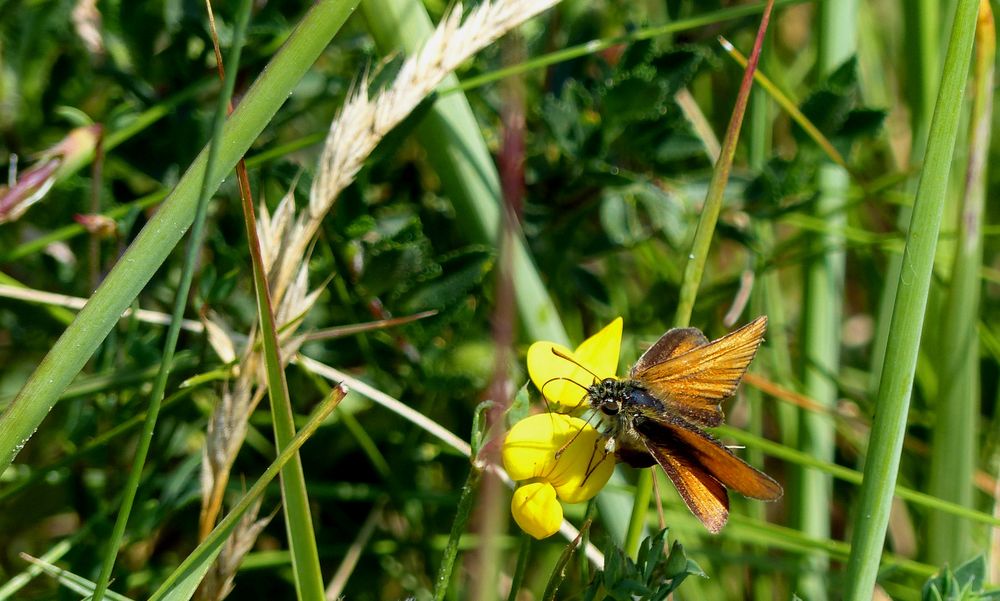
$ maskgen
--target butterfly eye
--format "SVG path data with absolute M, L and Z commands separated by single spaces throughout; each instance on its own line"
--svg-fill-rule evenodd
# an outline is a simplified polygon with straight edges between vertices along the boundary
M 619 411 L 619 403 L 616 401 L 607 401 L 601 405 L 601 411 L 607 415 L 616 415 Z

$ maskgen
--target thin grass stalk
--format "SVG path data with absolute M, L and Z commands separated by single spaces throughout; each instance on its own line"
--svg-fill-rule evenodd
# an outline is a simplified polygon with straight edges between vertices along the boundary
M 450 200 L 455 204 L 456 216 L 461 228 L 475 242 L 497 247 L 501 220 L 501 188 L 497 170 L 468 101 L 463 94 L 453 94 L 446 97 L 439 97 L 418 126 L 416 133 Z M 530 340 L 548 340 L 568 345 L 569 339 L 555 306 L 521 238 L 515 237 L 512 256 L 514 277 L 517 282 L 515 297 L 521 324 Z M 423 5 L 419 0 L 363 0 L 361 7 L 377 45 L 385 55 L 401 50 L 411 55 L 419 51 L 434 29 Z M 453 88 L 458 85 L 458 79 L 450 74 L 440 85 L 445 88 Z
M 515 571 L 511 579 L 511 586 L 508 594 L 507 601 L 517 601 L 519 592 L 526 572 L 528 561 L 531 555 L 532 537 L 525 532 L 522 532 Z M 582 561 L 581 566 L 581 571 L 587 569 L 586 558 L 581 554 Z
M 470 464 L 470 471 L 465 484 L 462 489 L 449 537 L 442 555 L 442 559 L 435 582 L 434 601 L 443 601 L 447 594 L 458 552 L 458 548 L 461 537 L 471 516 L 476 494 L 482 477 L 482 473 L 473 460 Z
M 902 0 L 904 14 L 907 73 L 911 75 L 907 96 L 911 101 L 911 144 L 908 165 L 917 167 L 924 161 L 934 104 L 940 80 L 942 48 L 940 5 L 939 0 Z M 878 376 L 882 373 L 896 291 L 894 285 L 883 286 L 879 301 L 876 331 L 872 347 L 870 394 L 875 397 L 879 387 Z M 901 272 L 902 254 L 890 254 L 884 282 L 898 282 Z M 911 210 L 908 205 L 900 209 L 897 221 L 899 230 L 905 232 L 911 217 Z M 907 194 L 916 192 L 912 184 L 907 187 Z
M 347 388 L 339 384 L 324 401 L 317 406 L 312 415 L 295 436 L 251 487 L 212 531 L 174 570 L 150 597 L 148 601 L 163 601 L 181 586 L 186 586 L 193 593 L 195 587 L 209 567 L 212 561 L 244 515 L 257 501 L 270 483 L 289 460 L 297 453 L 299 449 L 318 429 L 347 393 Z M 314 599 L 323 599 L 322 595 Z
M 276 447 L 279 452 L 288 446 L 295 435 L 294 417 L 285 376 L 273 305 L 256 225 L 256 219 L 247 180 L 243 177 L 240 182 L 244 221 L 251 257 L 266 375 Z M 324 586 L 301 459 L 296 453 L 281 471 L 281 483 L 283 506 L 297 597 L 301 601 L 324 599 Z
M 846 255 L 844 237 L 838 232 L 848 225 L 845 212 L 850 176 L 842 164 L 820 164 L 817 178 L 819 197 L 815 205 L 817 217 L 825 220 L 830 227 L 829 231 L 810 238 L 809 260 L 804 266 L 804 313 L 802 321 L 803 373 L 804 393 L 824 407 L 835 408 L 838 396 L 837 376 L 839 372 Z M 857 51 L 858 0 L 821 3 L 818 17 L 819 35 L 819 75 L 826 78 Z M 810 537 L 828 539 L 831 532 L 829 506 L 832 499 L 832 480 L 828 475 L 808 469 L 797 472 L 798 494 L 794 499 L 797 528 Z M 799 449 L 829 463 L 835 462 L 835 423 L 828 415 L 810 411 L 800 411 Z M 830 587 L 826 577 L 829 564 L 825 555 L 807 555 L 796 588 L 806 598 L 823 601 Z
M 721 156 L 713 171 L 689 256 L 685 266 L 674 322 L 674 327 L 685 327 L 689 324 L 695 301 L 702 278 L 718 217 L 721 211 L 724 193 L 728 181 L 753 78 L 759 58 L 764 37 L 775 0 L 769 0 L 762 16 L 754 45 L 743 78 L 723 143 Z
M 993 17 L 989 2 L 982 0 L 977 25 L 968 163 L 965 175 L 965 191 L 959 227 L 958 242 L 939 335 L 942 363 L 939 370 L 939 385 L 928 491 L 934 495 L 967 507 L 974 507 L 973 477 L 975 470 L 980 391 L 978 317 L 981 284 L 979 274 L 983 259 L 982 223 L 993 100 L 994 63 L 996 46 Z M 935 512 L 929 516 L 927 559 L 929 563 L 958 565 L 971 555 L 969 523 L 951 515 Z
M 234 24 L 232 44 L 229 60 L 233 68 L 224 82 L 222 91 L 219 95 L 213 124 L 213 134 L 209 144 L 205 171 L 200 190 L 193 225 L 191 230 L 181 276 L 175 296 L 171 322 L 168 328 L 159 371 L 155 380 L 146 417 L 111 536 L 108 541 L 100 572 L 96 581 L 93 596 L 93 601 L 101 601 L 107 589 L 118 552 L 138 489 L 164 396 L 190 290 L 203 240 L 203 232 L 210 197 L 214 188 L 213 183 L 220 172 L 218 168 L 218 152 L 221 141 L 228 106 L 235 87 L 235 77 L 240 59 L 243 40 L 249 21 L 251 1 L 243 0 L 239 6 Z
M 126 309 L 170 253 L 193 220 L 199 187 L 204 177 L 208 151 L 206 147 L 194 160 L 178 183 L 173 192 L 123 255 L 85 307 L 55 343 L 14 400 L 0 416 L 0 472 L 6 469 L 39 426 L 62 392 L 90 358 Z M 220 149 L 218 173 L 224 173 L 231 169 L 284 102 L 298 81 L 352 12 L 358 0 L 324 0 L 314 4 L 244 97 L 226 124 Z M 221 182 L 217 179 L 211 183 L 213 192 Z
M 689 324 L 695 301 L 703 275 L 716 225 L 721 210 L 725 188 L 728 182 L 738 140 L 753 81 L 753 75 L 758 63 L 764 38 L 775 0 L 769 0 L 764 10 L 749 61 L 744 73 L 722 146 L 720 158 L 714 169 L 684 272 L 674 323 L 674 327 L 685 327 Z M 641 534 L 645 526 L 652 486 L 651 474 L 641 474 L 637 484 L 636 500 L 634 504 L 624 548 L 627 553 L 634 558 L 638 551 Z
M 830 160 L 847 170 L 848 166 L 845 160 L 826 136 L 802 112 L 798 107 L 796 102 L 786 94 L 760 69 L 754 72 L 754 81 L 769 94 L 821 149 Z M 724 37 L 720 36 L 719 40 L 724 49 L 741 67 L 745 68 L 748 60 Z
M 689 30 L 715 25 L 721 22 L 759 14 L 763 12 L 768 2 L 761 2 L 729 7 L 678 20 L 662 25 L 638 29 L 624 35 L 593 40 L 533 58 L 519 64 L 499 69 L 463 80 L 460 84 L 453 87 L 445 87 L 440 90 L 440 95 L 445 96 L 462 91 L 467 91 L 511 76 L 525 73 L 585 56 L 596 54 L 609 48 Z M 776 0 L 773 7 L 778 8 L 809 2 L 811 0 Z
M 874 587 L 889 517 L 892 489 L 896 482 L 919 346 L 937 242 L 970 62 L 979 2 L 975 0 L 959 0 L 957 6 L 927 147 L 925 166 L 920 178 L 907 237 L 876 404 L 878 410 L 875 415 L 858 505 L 855 509 L 851 556 L 848 563 L 846 600 L 870 599 Z
M 753 435 L 743 430 L 726 426 L 720 426 L 715 429 L 718 434 L 743 445 L 759 447 L 765 454 L 772 456 L 786 463 L 801 466 L 807 466 L 831 475 L 836 479 L 852 484 L 862 484 L 865 476 L 858 471 L 839 465 L 818 460 L 809 455 L 795 449 Z M 909 488 L 897 484 L 891 490 L 890 494 L 922 508 L 948 513 L 976 523 L 1000 527 L 1000 519 L 988 513 L 982 512 Z
M 748 165 L 753 172 L 758 173 L 764 169 L 771 147 L 771 107 L 767 92 L 761 86 L 755 86 L 751 92 L 749 109 L 748 153 Z M 743 393 L 748 403 L 750 414 L 748 430 L 757 437 L 763 437 L 764 423 L 764 395 L 758 388 L 745 387 Z M 750 256 L 751 268 L 767 259 L 772 249 L 773 229 L 771 223 L 764 219 L 755 219 L 752 223 L 753 232 L 761 248 L 761 255 Z M 755 285 L 751 293 L 750 306 L 752 315 L 767 314 L 767 285 Z M 753 583 L 752 598 L 761 600 L 775 598 L 774 583 L 772 579 L 750 577 Z M 746 458 L 749 463 L 760 469 L 764 469 L 764 454 L 758 447 L 747 448 Z M 767 509 L 764 503 L 753 503 L 749 512 L 757 521 L 765 522 L 767 518 Z M 764 545 L 748 546 L 748 550 L 752 555 L 763 556 L 768 552 Z M 760 69 L 771 62 L 772 52 L 762 51 Z M 778 272 L 772 269 L 755 277 L 762 278 L 777 278 Z M 769 317 L 772 330 L 776 327 Z M 764 245 L 762 238 L 766 238 L 768 244 Z

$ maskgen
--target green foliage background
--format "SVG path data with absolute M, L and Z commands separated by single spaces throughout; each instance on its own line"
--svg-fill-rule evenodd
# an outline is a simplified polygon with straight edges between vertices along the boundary
M 775 12 L 761 67 L 848 160 L 850 185 L 838 224 L 820 209 L 820 170 L 831 161 L 766 95 L 756 94 L 749 110 L 763 113 L 764 128 L 746 124 L 692 322 L 713 339 L 733 327 L 723 319 L 751 281 L 754 292 L 736 325 L 767 311 L 773 325 L 753 372 L 788 391 L 775 397 L 751 391 L 726 405 L 729 424 L 794 448 L 807 370 L 804 265 L 837 249 L 847 252 L 837 372 L 824 374 L 836 389 L 836 405 L 825 410 L 837 433 L 832 459 L 837 466 L 861 470 L 875 399 L 876 353 L 886 320 L 878 307 L 904 239 L 898 224 L 912 203 L 928 117 L 915 88 L 928 61 L 942 62 L 951 3 L 943 3 L 929 55 L 913 52 L 917 26 L 901 1 L 865 3 L 855 24 L 860 47 L 855 56 L 825 75 L 816 65 L 821 22 L 816 4 L 787 2 Z M 618 315 L 625 316 L 624 367 L 672 324 L 683 272 L 713 166 L 705 141 L 674 98 L 689 90 L 713 132 L 725 131 L 742 72 L 715 41 L 720 34 L 748 53 L 760 17 L 715 20 L 671 35 L 629 41 L 518 75 L 525 121 L 520 226 L 535 264 L 571 338 L 578 342 Z M 75 214 L 91 213 L 91 166 L 64 177 L 21 220 L 0 225 L 0 270 L 6 281 L 85 298 L 156 208 L 136 201 L 170 189 L 209 137 L 218 85 L 204 7 L 197 2 L 99 2 L 105 54 L 89 53 L 72 25 L 73 1 L 0 1 L 0 157 L 19 156 L 21 164 L 89 121 L 126 135 L 101 161 L 97 212 L 116 211 L 114 236 L 97 240 L 73 225 Z M 326 288 L 304 327 L 315 329 L 434 310 L 436 315 L 401 327 L 306 344 L 303 353 L 364 379 L 467 440 L 496 368 L 497 249 L 472 238 L 413 132 L 426 113 L 425 105 L 383 142 L 325 221 L 310 262 L 310 282 Z M 413 424 L 357 395 L 350 395 L 302 451 L 324 576 L 329 579 L 371 512 L 380 518 L 344 593 L 348 599 L 429 598 L 470 462 Z M 124 318 L 0 480 L 0 584 L 26 568 L 19 552 L 38 556 L 67 536 L 74 543 L 59 565 L 95 580 L 138 433 L 135 427 L 91 448 L 87 443 L 143 412 L 162 349 L 164 328 Z M 785 598 L 812 585 L 839 598 L 858 487 L 837 479 L 823 508 L 797 504 L 800 464 L 768 458 L 765 468 L 786 486 L 786 498 L 769 507 L 735 498 L 732 522 L 718 538 L 705 534 L 662 480 L 669 530 L 710 578 L 687 577 L 674 598 Z M 223 367 L 202 336 L 184 334 L 168 393 L 184 392 L 164 408 L 112 588 L 135 598 L 147 597 L 197 543 L 201 452 L 208 416 L 220 393 L 216 381 L 180 384 Z M 399 57 L 383 61 L 360 14 L 350 19 L 248 153 L 255 198 L 271 207 L 292 187 L 304 207 L 323 135 L 332 117 L 365 72 L 374 73 L 374 88 L 392 79 Z M 636 2 L 565 2 L 479 55 L 458 74 L 460 80 L 491 75 L 522 53 L 528 60 L 595 39 L 608 40 L 651 26 L 712 14 L 731 3 L 669 0 Z M 928 491 L 930 444 L 941 437 L 936 403 L 950 332 L 939 329 L 953 272 L 968 139 L 963 126 L 949 189 L 900 473 L 900 486 Z M 235 178 L 228 176 L 211 204 L 207 236 L 187 316 L 211 310 L 237 332 L 247 332 L 258 319 Z M 898 599 L 920 598 L 921 585 L 946 560 L 956 565 L 989 548 L 988 528 L 978 520 L 954 547 L 961 555 L 942 557 L 925 525 L 934 509 L 917 502 L 894 513 L 880 586 Z M 974 428 L 950 434 L 975 438 L 980 481 L 995 477 L 998 326 L 995 228 L 985 224 L 977 327 L 983 349 L 968 360 L 978 367 Z M 0 409 L 9 402 L 67 324 L 65 312 L 0 297 Z M 243 564 L 232 599 L 291 598 L 293 589 L 283 521 L 275 519 Z M 255 8 L 236 88 L 245 89 L 282 43 L 310 3 L 270 1 Z M 229 484 L 233 500 L 273 460 L 274 450 L 266 408 L 258 410 Z M 502 111 L 511 103 L 507 78 L 465 91 L 493 156 L 503 153 Z M 184 256 L 178 248 L 138 298 L 140 307 L 169 312 Z M 533 545 L 523 588 L 540 596 L 566 542 L 557 538 Z M 301 420 L 329 389 L 317 377 L 293 365 L 286 372 L 291 399 Z M 476 575 L 477 514 L 473 514 L 449 595 L 466 599 Z M 574 559 L 559 598 L 589 594 L 591 568 Z M 607 505 L 601 506 L 589 535 L 600 547 L 619 542 Z M 502 571 L 512 574 L 521 545 L 514 525 L 501 535 Z M 51 580 L 37 579 L 19 593 L 29 599 L 71 598 Z M 816 539 L 803 531 L 801 513 L 826 510 L 830 534 Z M 518 387 L 524 381 L 523 352 L 531 340 L 521 333 L 508 369 Z M 992 514 L 993 491 L 976 492 L 968 508 Z M 631 492 L 636 471 L 624 468 L 609 493 Z M 234 7 L 216 6 L 223 47 Z M 64 231 L 53 252 L 31 242 L 52 231 Z M 276 482 L 265 496 L 265 512 L 281 501 Z M 430 0 L 424 3 L 436 20 L 446 4 Z M 567 507 L 567 516 L 579 524 L 586 507 Z M 130 130 L 149 111 L 163 111 L 156 120 Z M 986 198 L 995 190 L 996 176 L 987 170 Z M 747 455 L 762 461 L 752 441 Z M 763 156 L 751 146 L 764 139 Z

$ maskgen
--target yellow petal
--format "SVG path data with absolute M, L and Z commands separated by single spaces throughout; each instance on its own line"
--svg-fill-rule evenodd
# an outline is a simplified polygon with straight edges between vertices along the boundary
M 530 416 L 514 425 L 506 437 L 502 452 L 503 464 L 511 478 L 518 481 L 541 480 L 550 483 L 558 493 L 559 498 L 567 502 L 576 503 L 591 499 L 606 484 L 614 468 L 615 462 L 614 457 L 605 452 L 605 438 L 584 420 L 564 414 L 546 413 Z
M 552 413 L 543 413 L 530 416 L 516 423 L 507 434 L 502 451 L 502 459 L 505 468 L 513 480 L 520 481 L 546 477 L 556 466 L 555 455 L 576 431 L 586 424 L 581 419 L 562 414 Z
M 555 534 L 559 529 L 563 516 L 562 508 L 556 497 L 556 491 L 550 484 L 542 482 L 534 482 L 519 487 L 513 494 L 511 505 L 511 512 L 517 524 L 527 533 L 539 540 Z
M 622 318 L 618 317 L 604 328 L 586 340 L 576 349 L 574 356 L 584 365 L 602 379 L 616 377 L 622 336 L 623 322 Z
M 541 341 L 530 345 L 527 356 L 527 364 L 529 375 L 535 385 L 542 393 L 548 402 L 557 405 L 551 409 L 575 409 L 583 407 L 588 387 L 594 383 L 594 378 L 587 370 L 564 358 L 556 355 L 552 352 L 554 348 L 567 356 L 574 357 L 574 353 L 565 347 L 551 342 Z M 581 364 L 586 364 L 577 359 Z
M 586 388 L 595 383 L 595 376 L 599 379 L 615 377 L 619 356 L 622 333 L 622 318 L 619 317 L 597 333 L 586 340 L 574 352 L 553 342 L 542 341 L 534 343 L 529 349 L 527 357 L 529 376 L 548 401 L 564 409 L 577 409 L 582 407 L 586 396 Z M 557 350 L 573 360 L 555 355 L 552 350 Z
M 565 449 L 557 461 L 555 469 L 549 473 L 548 480 L 555 488 L 559 498 L 567 503 L 577 503 L 586 501 L 595 496 L 605 485 L 613 473 L 616 462 L 614 456 L 605 450 L 605 438 L 588 425 Z

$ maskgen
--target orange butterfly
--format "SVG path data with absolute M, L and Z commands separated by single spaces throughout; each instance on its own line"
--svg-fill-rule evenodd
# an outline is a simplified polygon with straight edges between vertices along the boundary
M 728 488 L 754 499 L 773 501 L 781 497 L 784 491 L 775 480 L 743 461 L 717 440 L 701 429 L 722 424 L 721 402 L 733 395 L 763 338 L 768 318 L 762 316 L 736 331 L 711 342 L 697 328 L 672 328 L 643 354 L 625 379 L 608 378 L 597 381 L 587 389 L 588 402 L 603 418 L 608 429 L 606 449 L 622 461 L 636 467 L 648 467 L 657 462 L 669 477 L 693 514 L 713 533 L 718 533 L 727 522 L 729 511 Z

